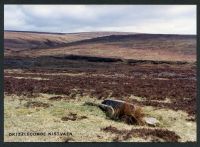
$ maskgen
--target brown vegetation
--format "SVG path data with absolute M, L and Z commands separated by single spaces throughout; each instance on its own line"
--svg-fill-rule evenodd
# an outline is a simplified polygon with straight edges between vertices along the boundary
M 113 141 L 123 141 L 128 139 L 132 137 L 140 137 L 145 139 L 150 138 L 151 138 L 151 141 L 156 142 L 160 142 L 160 138 L 161 139 L 167 142 L 177 142 L 180 137 L 175 132 L 163 129 L 152 129 L 142 128 L 138 129 L 124 130 L 119 130 L 116 128 L 111 126 L 107 126 L 109 127 L 102 128 L 103 131 L 112 133 L 117 135 L 114 139 L 113 137 Z
M 171 61 L 185 61 L 192 62 L 196 61 L 196 36 L 192 35 L 174 35 L 152 34 L 139 34 L 108 32 L 102 32 L 66 34 L 35 33 L 31 32 L 4 32 L 5 56 L 35 57 L 44 56 L 73 55 L 95 56 L 100 57 L 129 59 L 146 60 L 153 60 L 162 61 L 166 60 Z
M 50 97 L 49 100 L 54 101 L 67 100 L 70 98 L 68 97 L 56 96 L 52 97 Z
M 145 123 L 144 124 L 142 117 L 143 119 L 144 113 L 143 115 L 142 108 L 140 107 L 134 107 L 134 108 L 129 105 L 127 104 L 129 103 L 124 103 L 122 107 L 119 107 L 119 108 L 115 110 L 114 116 L 112 116 L 112 119 L 124 121 L 125 123 L 130 124 L 144 125 Z
M 4 77 L 4 91 L 8 94 L 15 94 L 20 95 L 33 96 L 37 93 L 64 94 L 66 99 L 73 99 L 77 96 L 88 96 L 100 99 L 104 99 L 111 97 L 124 100 L 132 95 L 137 96 L 142 98 L 142 101 L 132 100 L 131 101 L 137 104 L 142 105 L 153 106 L 163 108 L 169 108 L 175 110 L 183 110 L 187 112 L 191 115 L 196 115 L 196 65 L 192 64 L 185 64 L 181 65 L 175 64 L 163 64 L 137 63 L 129 65 L 122 63 L 96 63 L 75 61 L 77 62 L 70 62 L 65 64 L 65 68 L 60 68 L 56 69 L 52 67 L 52 69 L 44 69 L 44 67 L 38 68 L 32 68 L 24 69 L 22 73 L 17 72 L 11 73 L 5 72 Z M 166 103 L 162 102 L 167 98 L 170 99 L 171 103 Z M 31 79 L 33 78 L 41 78 L 41 80 Z M 62 99 L 61 97 L 59 98 L 51 98 L 54 99 Z M 27 79 L 22 78 L 27 76 Z M 21 78 L 14 78 L 16 77 L 23 77 Z
M 28 108 L 33 108 L 40 107 L 47 108 L 53 105 L 51 104 L 46 103 L 42 102 L 34 101 L 30 101 L 24 104 L 24 106 Z
M 70 120 L 73 121 L 84 119 L 88 118 L 85 116 L 77 116 L 77 114 L 75 113 L 69 113 L 68 116 L 62 117 L 61 120 L 66 121 Z

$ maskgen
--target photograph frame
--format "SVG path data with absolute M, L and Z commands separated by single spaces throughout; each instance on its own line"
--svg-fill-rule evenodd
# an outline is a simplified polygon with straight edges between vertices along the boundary
M 74 143 L 69 143 L 66 145 L 73 146 L 89 146 L 87 145 L 96 146 L 130 146 L 134 145 L 135 146 L 161 146 L 159 145 L 166 146 L 197 146 L 199 143 L 199 111 L 200 111 L 199 107 L 198 107 L 200 103 L 199 100 L 199 88 L 200 90 L 199 82 L 200 72 L 198 69 L 200 65 L 199 57 L 200 55 L 200 40 L 199 38 L 200 28 L 199 24 L 200 4 L 197 0 L 164 0 L 160 1 L 140 0 L 130 1 L 132 0 L 112 0 L 109 2 L 105 0 L 100 1 L 84 0 L 71 0 L 67 1 L 61 0 L 54 1 L 56 0 L 36 0 L 32 1 L 22 0 L 4 0 L 1 4 L 1 12 L 0 17 L 3 21 L 4 19 L 4 5 L 20 4 L 31 4 L 35 5 L 40 4 L 60 4 L 58 5 L 66 4 L 70 5 L 71 4 L 97 4 L 102 5 L 106 4 L 111 5 L 109 4 L 121 5 L 125 4 L 130 5 L 135 4 L 133 5 L 142 4 L 147 5 L 151 4 L 160 5 L 173 5 L 177 4 L 184 5 L 186 4 L 191 5 L 196 5 L 197 7 L 197 105 L 197 142 L 179 143 L 134 143 L 136 142 L 131 143 L 119 142 L 120 143 L 113 142 L 105 143 L 107 142 L 99 143 L 87 143 L 89 142 L 81 143 L 76 142 Z M 1 139 L 1 144 L 7 146 L 25 146 L 29 145 L 38 146 L 48 145 L 50 146 L 65 145 L 67 144 L 59 143 L 9 143 L 5 143 L 4 140 L 3 136 L 4 132 L 4 102 L 3 104 L 4 98 L 3 90 L 4 84 L 4 73 L 3 75 L 4 69 L 3 63 L 4 59 L 4 52 L 5 51 L 1 50 L 1 63 L 0 67 L 1 73 L 1 78 L 0 80 L 2 84 L 1 85 L 1 95 L 2 101 L 0 104 L 1 116 L 2 118 L 0 123 L 1 125 L 1 130 L 2 134 Z M 4 25 L 2 20 L 1 27 L 1 47 L 3 50 L 4 46 L 4 41 L 3 43 L 4 37 Z

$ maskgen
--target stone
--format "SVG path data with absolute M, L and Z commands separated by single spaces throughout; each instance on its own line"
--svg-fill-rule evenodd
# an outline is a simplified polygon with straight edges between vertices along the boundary
M 117 100 L 107 99 L 103 101 L 102 104 L 110 106 L 115 110 L 120 108 L 124 106 L 126 103 L 127 106 L 131 106 L 129 107 L 133 109 L 135 108 L 133 104 L 120 100 Z
M 156 118 L 152 117 L 144 117 L 143 119 L 144 121 L 147 125 L 155 127 L 159 125 L 160 123 Z
M 84 106 L 85 105 L 96 106 L 98 107 L 105 112 L 108 117 L 112 117 L 114 115 L 114 111 L 113 107 L 112 107 L 108 105 L 95 103 L 93 102 L 85 102 Z
M 106 112 L 106 114 L 108 117 L 112 117 L 114 115 L 114 111 L 113 107 L 103 104 L 100 104 L 99 106 L 102 110 Z

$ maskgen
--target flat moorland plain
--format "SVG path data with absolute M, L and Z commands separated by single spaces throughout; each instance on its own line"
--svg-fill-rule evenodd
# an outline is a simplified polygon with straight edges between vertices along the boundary
M 5 131 L 4 135 L 5 141 L 56 141 L 60 142 L 77 141 L 87 141 L 102 142 L 107 141 L 154 142 L 190 142 L 196 141 L 196 42 L 195 36 L 191 35 L 173 35 L 109 32 L 82 33 L 68 34 L 60 34 L 25 32 L 4 32 L 5 51 L 4 66 L 4 127 Z M 99 103 L 106 98 L 128 100 L 135 105 L 140 106 L 146 116 L 154 117 L 160 122 L 159 126 L 153 127 L 149 126 L 129 125 L 123 122 L 110 120 L 99 107 L 83 105 L 88 101 Z M 14 132 L 70 132 L 70 135 L 34 136 L 8 136 Z

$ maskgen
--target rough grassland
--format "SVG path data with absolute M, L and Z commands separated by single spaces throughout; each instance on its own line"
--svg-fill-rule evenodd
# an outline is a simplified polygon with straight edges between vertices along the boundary
M 120 130 L 129 130 L 137 128 L 144 128 L 157 129 L 153 127 L 130 125 L 120 122 L 113 121 L 106 117 L 104 113 L 98 108 L 93 106 L 89 106 L 83 105 L 85 101 L 95 101 L 88 97 L 80 97 L 73 100 L 65 100 L 53 101 L 48 99 L 56 95 L 41 94 L 37 97 L 33 98 L 19 97 L 15 95 L 5 96 L 5 106 L 4 110 L 5 122 L 4 121 L 5 126 L 4 141 L 7 142 L 24 142 L 39 141 L 39 140 L 43 142 L 47 141 L 54 142 L 79 141 L 98 142 L 108 142 L 112 141 L 116 138 L 116 134 L 111 133 L 102 131 L 102 127 L 103 128 L 110 126 L 118 128 Z M 192 121 L 185 121 L 188 117 L 187 113 L 180 111 L 175 111 L 168 109 L 156 109 L 150 106 L 145 106 L 143 110 L 147 116 L 153 116 L 157 118 L 161 123 L 157 128 L 166 129 L 173 131 L 180 137 L 179 142 L 196 141 L 196 123 Z M 8 136 L 9 133 L 13 133 L 16 132 L 69 132 L 73 135 L 63 136 L 59 135 L 53 136 Z M 121 141 L 141 142 L 145 142 L 152 141 L 152 136 L 150 135 L 145 138 L 134 136 L 126 140 Z M 47 108 L 43 107 L 26 107 L 28 102 L 36 102 L 43 103 L 51 105 Z M 71 113 L 76 114 L 79 118 L 83 117 L 83 119 L 71 120 L 65 121 L 61 118 L 67 116 Z M 163 138 L 158 138 L 158 141 L 163 141 Z M 101 102 L 98 100 L 94 100 L 97 102 Z

